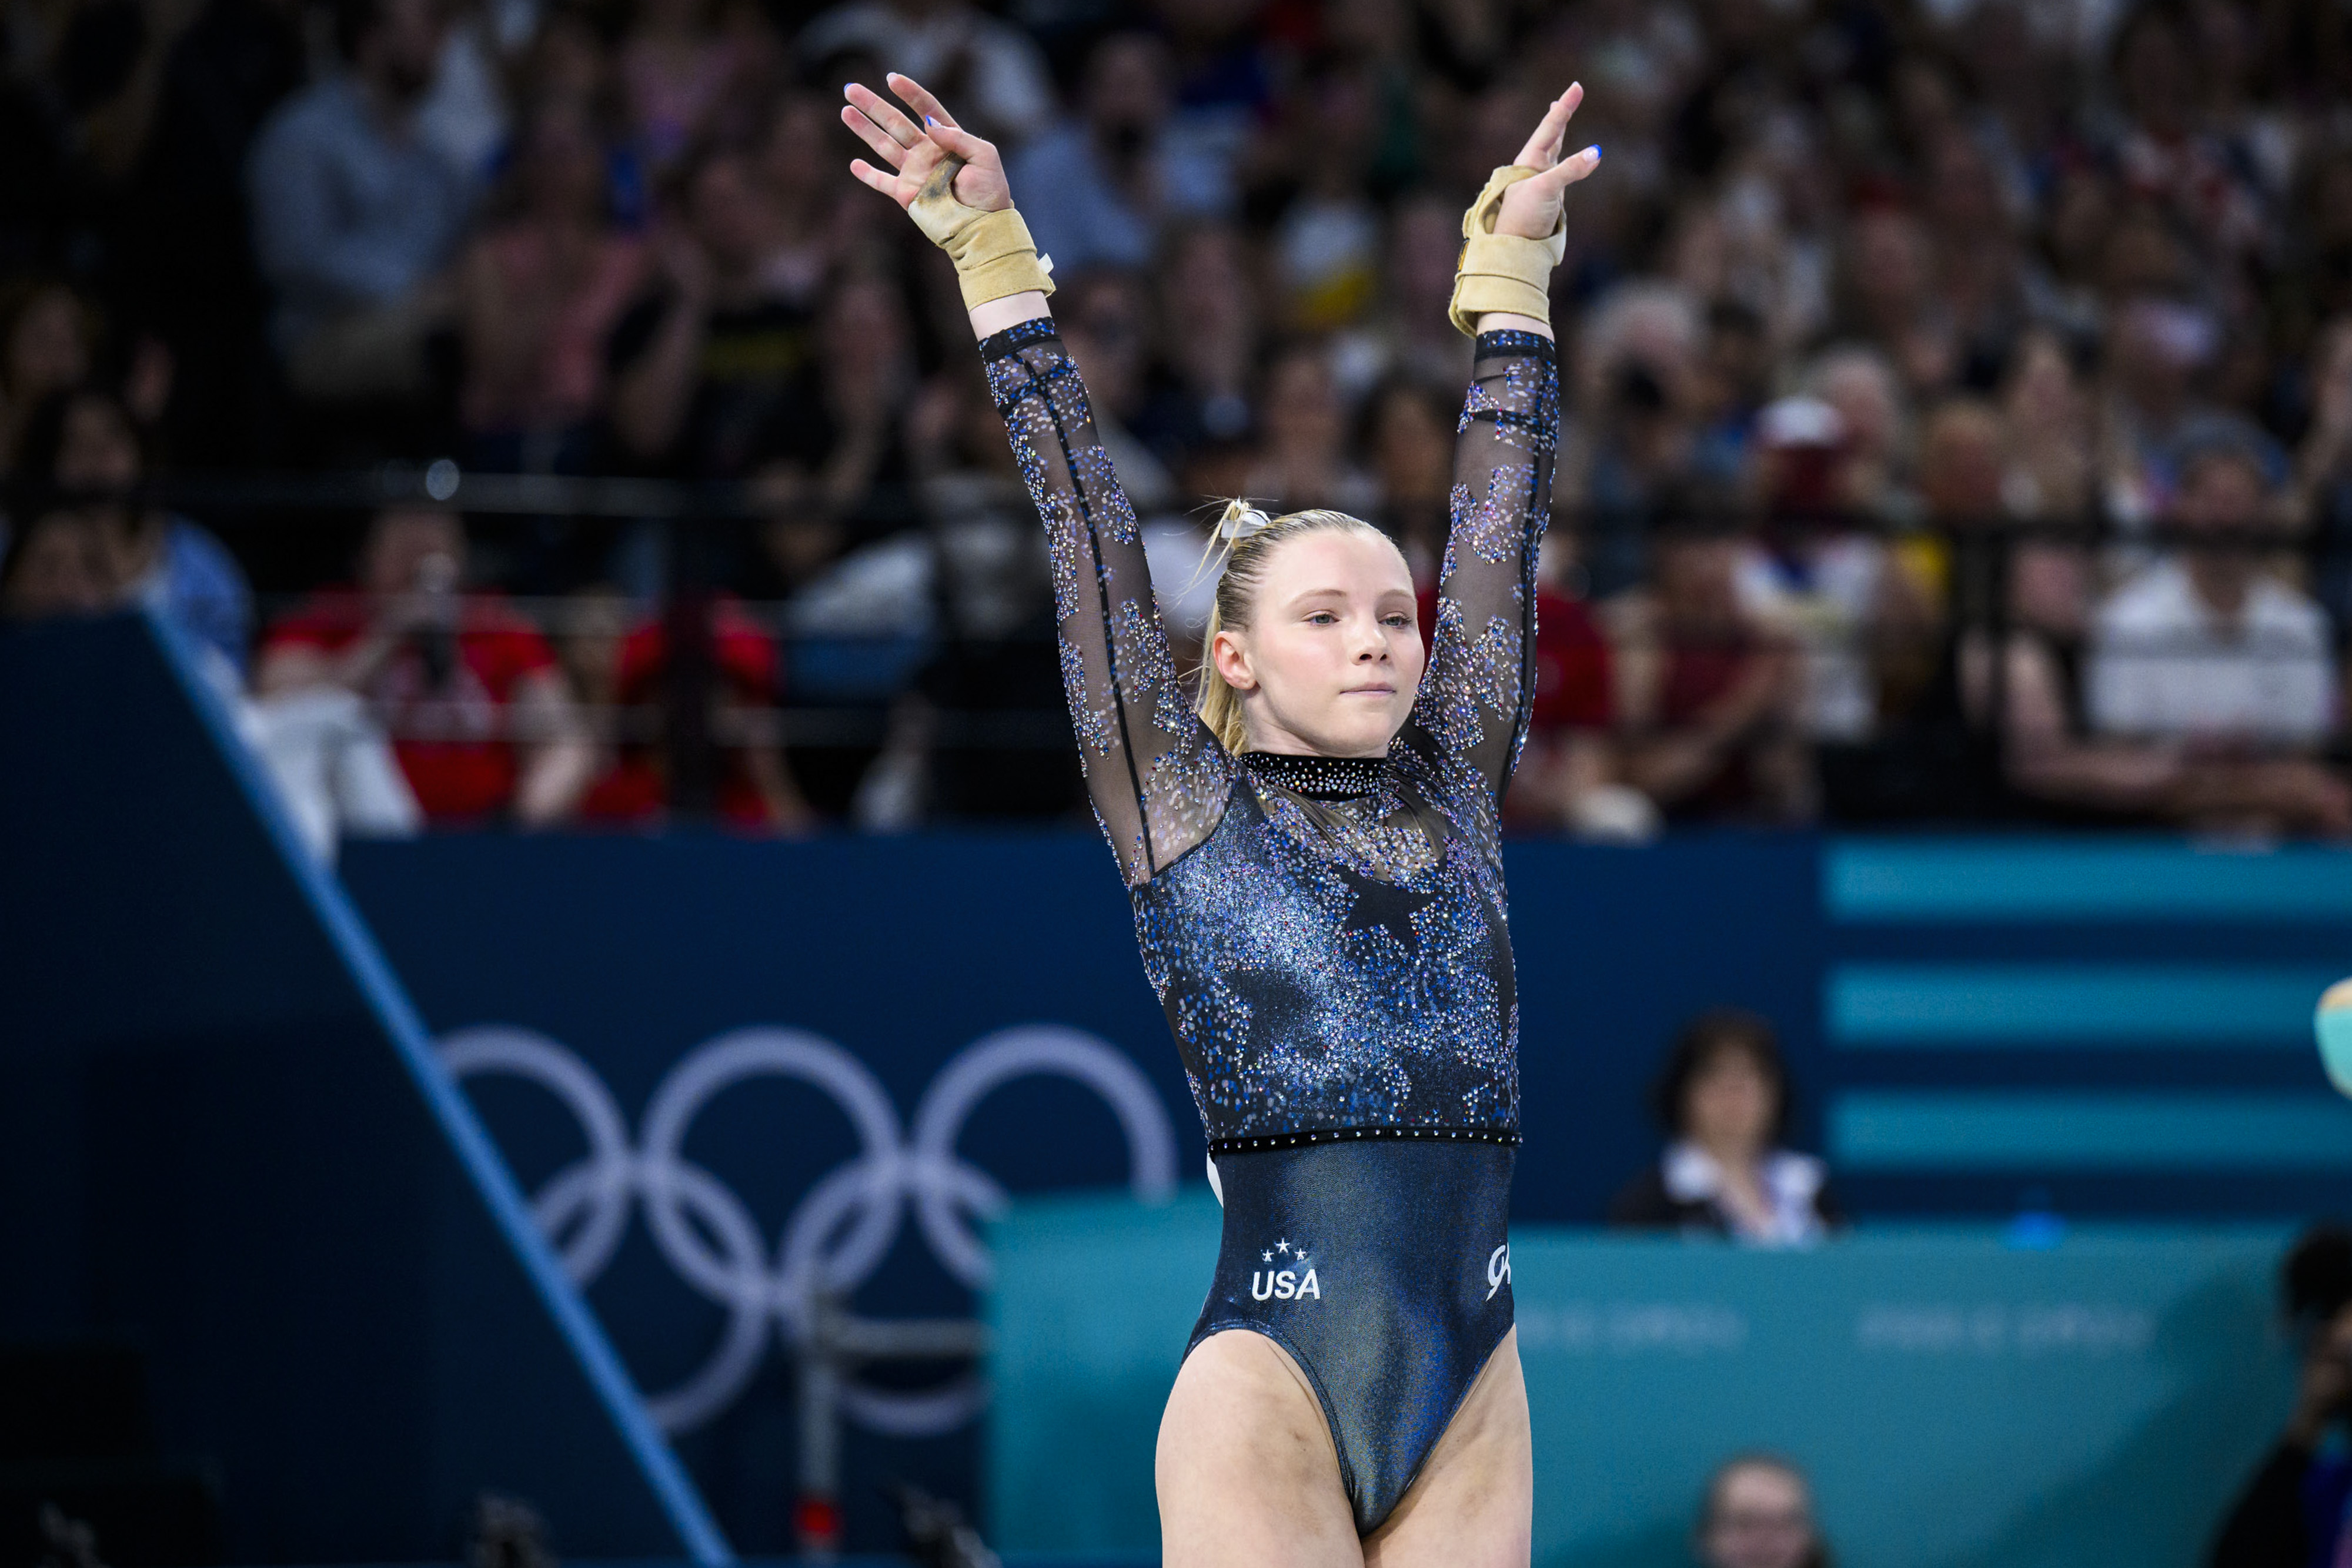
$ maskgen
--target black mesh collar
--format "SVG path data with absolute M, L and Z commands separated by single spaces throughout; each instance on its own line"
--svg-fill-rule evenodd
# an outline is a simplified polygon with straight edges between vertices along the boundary
M 1319 756 L 1252 752 L 1244 754 L 1243 759 L 1259 778 L 1293 793 L 1317 800 L 1352 800 L 1373 793 L 1378 787 L 1388 760 L 1384 758 L 1331 758 Z

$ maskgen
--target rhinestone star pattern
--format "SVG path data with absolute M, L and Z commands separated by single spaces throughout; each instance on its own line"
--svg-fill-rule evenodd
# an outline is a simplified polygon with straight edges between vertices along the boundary
M 998 333 L 982 345 L 993 399 L 1007 421 L 1020 468 L 1048 532 L 1063 668 L 1095 810 L 1129 883 L 1146 974 L 1161 998 L 1213 1152 L 1371 1137 L 1516 1143 L 1517 1009 L 1499 849 L 1499 801 L 1526 729 L 1534 634 L 1533 562 L 1549 507 L 1559 402 L 1552 342 L 1535 333 L 1483 335 L 1458 435 L 1454 501 L 1429 666 L 1410 720 L 1382 758 L 1229 757 L 1197 720 L 1168 653 L 1131 509 L 1095 434 L 1083 385 L 1047 319 Z

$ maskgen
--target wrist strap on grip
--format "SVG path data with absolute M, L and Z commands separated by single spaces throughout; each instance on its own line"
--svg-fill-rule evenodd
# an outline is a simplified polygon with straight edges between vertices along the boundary
M 934 169 L 908 211 L 923 233 L 949 255 L 954 264 L 966 308 L 1029 290 L 1052 294 L 1051 260 L 1040 255 L 1024 220 L 1015 209 L 984 211 L 963 204 L 953 194 L 953 181 L 966 161 L 949 156 Z
M 1533 240 L 1492 232 L 1505 193 L 1510 186 L 1540 172 L 1522 165 L 1498 167 L 1464 215 L 1464 240 L 1448 319 L 1463 334 L 1475 336 L 1479 315 L 1505 311 L 1549 323 L 1549 277 L 1565 253 L 1565 221 L 1546 239 Z

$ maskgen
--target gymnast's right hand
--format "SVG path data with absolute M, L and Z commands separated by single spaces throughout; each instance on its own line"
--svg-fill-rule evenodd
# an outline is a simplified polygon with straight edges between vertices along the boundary
M 903 210 L 910 207 L 935 170 L 950 158 L 962 160 L 948 193 L 961 206 L 983 213 L 1012 208 L 1013 203 L 999 149 L 961 129 L 934 95 L 907 76 L 891 72 L 886 79 L 892 91 L 922 119 L 919 121 L 860 83 L 846 84 L 842 119 L 889 167 L 886 170 L 856 158 L 849 168 L 864 184 L 890 196 Z

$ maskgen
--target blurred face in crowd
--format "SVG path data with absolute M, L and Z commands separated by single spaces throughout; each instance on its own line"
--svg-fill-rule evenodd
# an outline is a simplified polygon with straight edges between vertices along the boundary
M 422 96 L 436 78 L 446 25 L 436 0 L 379 0 L 374 18 L 360 43 L 355 63 L 362 77 L 398 103 L 408 103 Z
M 1813 1555 L 1817 1543 L 1804 1480 L 1779 1463 L 1746 1460 L 1730 1466 L 1717 1477 L 1712 1488 L 1699 1545 L 1704 1568 L 1800 1568 Z
M 1425 664 L 1411 573 L 1395 545 L 1368 528 L 1307 532 L 1273 547 L 1255 588 L 1246 625 L 1222 627 L 1210 652 L 1219 673 L 1242 695 L 1252 745 L 1259 749 L 1328 756 L 1373 757 L 1384 754 L 1410 712 Z
M 1213 225 L 1189 228 L 1178 237 L 1162 279 L 1162 320 L 1171 325 L 1183 324 L 1171 347 L 1181 350 L 1189 335 L 1246 332 L 1251 319 L 1251 280 L 1241 237 L 1231 228 Z M 1454 261 L 1448 249 L 1446 288 L 1450 291 Z
M 1662 541 L 1656 559 L 1656 585 L 1661 608 L 1668 621 L 1684 630 L 1728 633 L 1744 624 L 1734 577 L 1739 546 L 1735 539 L 1682 538 Z
M 89 371 L 83 308 L 74 294 L 61 287 L 38 291 L 21 309 L 9 333 L 5 368 L 6 391 L 25 407 L 52 392 L 79 383 Z
M 1818 392 L 1841 416 L 1847 448 L 1861 458 L 1884 461 L 1900 442 L 1904 418 L 1903 397 L 1893 369 L 1877 354 L 1864 350 L 1833 354 L 1820 372 Z
M 2136 120 L 2162 136 L 2178 131 L 2184 113 L 2197 97 L 2181 36 L 2170 25 L 2150 16 L 2133 24 L 2123 41 L 2117 64 L 2117 81 L 2126 104 Z
M 791 209 L 821 193 L 835 167 L 828 158 L 829 140 L 838 129 L 828 106 L 812 97 L 797 95 L 786 98 L 778 107 L 761 158 L 761 172 L 773 198 Z
M 138 443 L 124 411 L 110 398 L 93 394 L 77 395 L 67 409 L 57 462 L 56 483 L 68 489 L 120 490 L 138 484 L 142 466 Z
M 2235 453 L 2215 453 L 2198 460 L 2184 476 L 2173 512 L 2173 522 L 2184 528 L 2216 534 L 2247 529 L 2260 523 L 2267 493 L 2264 479 L 2252 459 Z
M 1089 59 L 1083 90 L 1087 118 L 1099 138 L 1108 141 L 1116 152 L 1132 154 L 1158 130 L 1170 110 L 1167 59 L 1162 46 L 1145 34 L 1118 34 L 1099 44 Z
M 583 110 L 575 105 L 559 104 L 543 108 L 535 114 L 529 129 L 525 153 L 519 172 L 523 200 L 532 214 L 549 223 L 602 223 L 606 209 L 604 158 Z
M 1445 303 L 1450 298 L 1460 245 L 1459 214 L 1434 199 L 1412 198 L 1402 203 L 1392 217 L 1387 261 L 1389 284 L 1403 319 L 1443 320 Z
M 1685 1134 L 1720 1157 L 1751 1160 L 1766 1151 L 1779 1113 L 1779 1093 L 1773 1080 L 1751 1049 L 1736 1041 L 1723 1041 L 1705 1056 L 1685 1087 L 1681 1125 Z
M 59 512 L 47 515 L 33 523 L 19 544 L 6 582 L 0 589 L 0 611 L 11 618 L 28 620 L 100 611 L 108 606 L 113 594 L 96 527 L 76 513 Z
M 2263 476 L 2252 458 L 2225 451 L 2198 459 L 2183 476 L 2169 518 L 2182 529 L 2218 538 L 2259 528 L 2263 520 L 2267 489 Z M 2187 561 L 2202 595 L 2217 608 L 2234 612 L 2258 567 L 2253 554 L 2242 549 L 2191 551 Z
M 1901 212 L 1880 210 L 1865 214 L 1855 222 L 1852 235 L 1850 262 L 1855 293 L 1870 318 L 1884 328 L 1906 324 L 1917 311 L 1928 288 L 1928 261 L 1925 241 L 1916 221 Z
M 2063 348 L 2051 335 L 2036 332 L 2023 339 L 2004 399 L 2004 411 L 2012 431 L 2021 440 L 2080 437 L 2084 411 L 2082 391 Z
M 1142 392 L 1146 336 L 1142 300 L 1138 284 L 1122 274 L 1102 273 L 1082 280 L 1069 290 L 1067 304 L 1055 313 L 1067 346 L 1093 400 L 1116 414 L 1131 413 Z
M 542 103 L 563 102 L 585 108 L 594 104 L 607 78 L 607 60 L 601 39 L 584 16 L 571 9 L 551 13 L 542 21 L 528 49 L 526 71 L 530 99 Z
M 466 548 L 461 522 L 454 514 L 422 507 L 391 509 L 378 515 L 373 525 L 362 557 L 361 580 L 362 588 L 373 595 L 388 596 L 415 591 L 436 577 L 452 584 L 461 576 Z
M 2091 599 L 2089 561 L 2084 549 L 2067 545 L 2040 542 L 2019 545 L 2012 556 L 2011 569 L 2011 612 L 2019 624 L 2063 640 L 2079 639 L 2085 632 Z
M 1280 453 L 1327 460 L 1336 459 L 1345 443 L 1344 413 L 1327 361 L 1319 351 L 1303 350 L 1284 355 L 1269 371 L 1261 414 L 1270 447 Z
M 688 195 L 688 214 L 695 237 L 721 277 L 742 273 L 759 266 L 772 240 L 769 211 L 744 160 L 722 153 L 703 163 L 694 174 Z
M 1442 501 L 1449 492 L 1454 455 L 1454 434 L 1430 397 L 1412 386 L 1392 386 L 1380 399 L 1371 425 L 1371 445 L 1383 496 L 1392 502 Z
M 2005 467 L 2002 430 L 1999 419 L 1990 408 L 1970 402 L 1941 408 L 1929 419 L 1920 458 L 1919 488 L 1930 516 L 1963 525 L 1990 521 L 2000 513 Z

